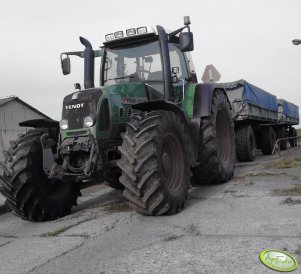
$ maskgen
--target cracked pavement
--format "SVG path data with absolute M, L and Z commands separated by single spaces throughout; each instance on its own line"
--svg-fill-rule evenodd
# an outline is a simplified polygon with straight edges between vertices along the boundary
M 0 274 L 65 273 L 241 273 L 276 273 L 261 264 L 258 257 L 261 251 L 273 248 L 290 252 L 300 263 L 301 259 L 301 194 L 297 191 L 301 185 L 301 167 L 280 168 L 270 165 L 291 157 L 301 157 L 301 149 L 295 149 L 288 152 L 282 152 L 281 156 L 257 156 L 257 161 L 250 163 L 237 163 L 234 179 L 225 184 L 192 188 L 190 192 L 191 197 L 184 211 L 172 216 L 151 217 L 138 215 L 128 207 L 120 192 L 103 186 L 95 186 L 84 190 L 78 207 L 74 208 L 71 215 L 51 222 L 34 223 L 21 220 L 9 212 L 4 212 L 0 217 Z

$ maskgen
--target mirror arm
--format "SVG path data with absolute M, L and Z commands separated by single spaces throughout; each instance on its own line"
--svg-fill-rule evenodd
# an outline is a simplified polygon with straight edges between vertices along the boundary
M 62 56 L 65 55 L 69 56 L 70 55 L 79 56 L 77 57 L 83 58 L 84 56 L 83 51 L 77 51 L 73 52 L 64 52 L 60 54 L 62 60 Z
M 168 34 L 169 38 L 170 38 L 176 35 L 181 32 L 186 28 L 189 30 L 187 31 L 190 31 L 190 27 L 189 26 L 185 26 Z
M 79 58 L 84 58 L 84 52 L 82 51 L 76 51 L 72 52 L 64 52 L 60 54 L 60 58 L 62 62 L 63 56 L 63 55 L 67 55 L 67 56 L 71 55 L 81 57 Z M 95 57 L 99 57 L 103 56 L 103 50 L 94 50 L 94 55 Z

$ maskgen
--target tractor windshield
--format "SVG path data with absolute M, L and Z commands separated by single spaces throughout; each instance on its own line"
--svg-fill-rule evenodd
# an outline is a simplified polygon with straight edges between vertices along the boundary
M 126 47 L 110 49 L 106 48 L 106 58 L 104 66 L 103 83 L 105 86 L 110 85 L 127 82 L 149 82 L 152 86 L 157 85 L 156 89 L 161 90 L 163 89 L 163 76 L 159 42 L 156 41 L 147 43 L 131 45 Z

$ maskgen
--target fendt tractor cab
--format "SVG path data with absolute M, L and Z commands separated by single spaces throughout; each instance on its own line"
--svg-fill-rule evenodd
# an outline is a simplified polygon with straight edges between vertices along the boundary
M 54 219 L 68 214 L 80 194 L 80 188 L 85 184 L 104 182 L 116 189 L 124 189 L 123 193 L 132 208 L 141 213 L 151 215 L 173 214 L 182 210 L 188 197 L 191 178 L 194 184 L 227 182 L 232 177 L 234 168 L 234 134 L 229 102 L 223 87 L 212 83 L 198 84 L 192 61 L 189 52 L 193 50 L 193 35 L 190 31 L 190 18 L 185 16 L 183 27 L 169 33 L 162 26 L 131 28 L 107 34 L 102 47 L 94 51 L 89 41 L 80 36 L 80 41 L 85 47 L 84 51 L 61 53 L 62 70 L 65 75 L 70 73 L 70 56 L 74 55 L 84 59 L 84 89 L 78 84 L 74 85 L 77 90 L 64 98 L 61 122 L 42 120 L 27 121 L 20 124 L 36 128 L 12 142 L 12 146 L 8 152 L 2 170 L 3 187 L 2 192 L 7 199 L 7 204 L 17 215 L 30 220 L 45 220 Z M 94 61 L 95 57 L 101 57 L 100 86 L 94 87 Z

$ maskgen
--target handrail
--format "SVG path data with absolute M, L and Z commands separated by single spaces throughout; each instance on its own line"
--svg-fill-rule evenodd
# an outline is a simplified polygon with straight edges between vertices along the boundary
M 280 146 L 278 144 L 279 142 L 284 140 L 297 139 L 297 147 L 300 147 L 301 137 L 301 136 L 294 136 L 296 137 L 291 137 L 281 138 L 277 139 L 277 140 L 272 151 L 272 155 L 273 155 L 276 149 L 277 145 L 278 145 L 278 152 L 280 156 Z M 288 146 L 287 149 L 288 151 Z

